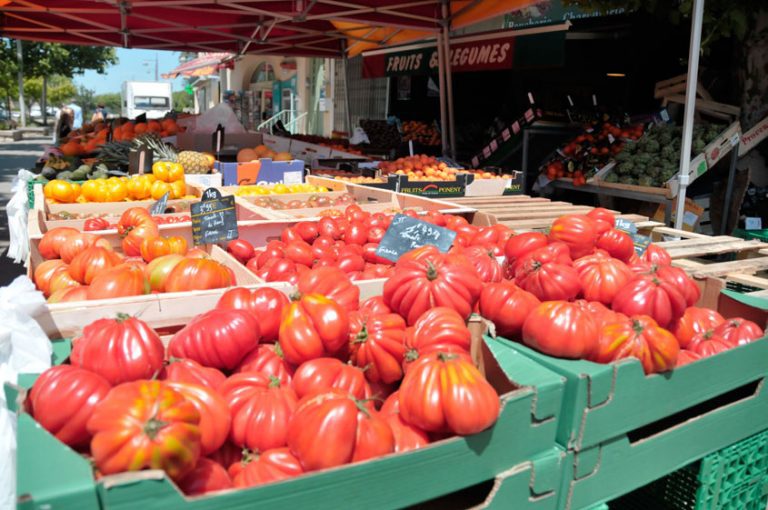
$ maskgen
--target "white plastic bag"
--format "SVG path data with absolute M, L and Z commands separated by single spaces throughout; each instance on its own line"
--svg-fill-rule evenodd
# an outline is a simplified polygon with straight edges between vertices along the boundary
M 36 177 L 34 173 L 21 169 L 13 180 L 11 190 L 13 194 L 6 207 L 10 238 L 10 242 L 7 253 L 8 257 L 13 259 L 15 263 L 26 262 L 29 250 L 29 242 L 27 225 L 29 208 L 28 203 L 27 183 Z
M 357 145 L 365 143 L 370 144 L 370 141 L 365 131 L 360 127 L 354 127 L 353 134 L 350 138 L 350 144 Z
M 19 276 L 9 286 L 0 288 L 0 385 L 10 382 L 15 384 L 19 373 L 40 373 L 51 366 L 52 347 L 49 340 L 39 325 L 32 317 L 42 312 L 45 306 L 45 299 L 27 276 Z M 7 410 L 4 391 L 0 391 L 0 459 L 14 459 L 14 462 L 0 462 L 0 509 L 15 507 L 16 416 Z
M 217 105 L 201 114 L 196 120 L 194 128 L 194 133 L 213 133 L 217 128 L 220 123 L 223 126 L 226 134 L 241 134 L 247 132 L 240 122 L 231 107 L 225 103 L 221 103 Z

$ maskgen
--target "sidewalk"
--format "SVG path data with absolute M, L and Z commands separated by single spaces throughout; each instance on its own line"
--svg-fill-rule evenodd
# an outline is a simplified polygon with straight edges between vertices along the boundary
M 14 264 L 12 260 L 6 257 L 6 253 L 9 241 L 8 222 L 5 210 L 6 205 L 11 196 L 11 184 L 19 169 L 25 168 L 30 169 L 42 153 L 43 146 L 50 143 L 50 138 L 38 138 L 12 142 L 6 142 L 0 143 L 0 286 L 8 285 L 16 276 L 25 272 L 25 268 L 20 264 Z

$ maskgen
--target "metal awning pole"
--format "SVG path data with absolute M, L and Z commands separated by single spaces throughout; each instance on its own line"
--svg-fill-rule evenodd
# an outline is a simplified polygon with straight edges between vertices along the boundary
M 442 7 L 442 13 L 443 21 L 442 30 L 444 50 L 444 66 L 446 90 L 446 99 L 448 115 L 448 126 L 450 146 L 450 155 L 454 160 L 456 157 L 456 147 L 455 126 L 452 79 L 450 45 L 450 20 L 447 0 L 443 0 Z
M 681 148 L 679 182 L 679 190 L 677 200 L 677 208 L 675 222 L 675 228 L 682 229 L 685 209 L 686 190 L 690 180 L 690 171 L 692 136 L 697 90 L 699 61 L 701 46 L 701 41 L 704 5 L 704 0 L 694 0 L 691 30 L 684 116 L 683 133 Z
M 438 76 L 439 80 L 438 84 L 439 90 L 440 112 L 441 139 L 442 147 L 442 154 L 447 157 L 448 153 L 449 145 L 448 136 L 448 119 L 446 111 L 446 89 L 445 82 L 444 61 L 445 57 L 444 52 L 444 47 L 442 43 L 442 34 L 438 32 L 437 37 L 438 65 Z

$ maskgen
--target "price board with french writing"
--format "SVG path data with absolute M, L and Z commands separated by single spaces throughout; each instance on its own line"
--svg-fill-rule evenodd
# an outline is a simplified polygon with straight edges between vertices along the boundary
M 427 222 L 406 215 L 398 214 L 393 219 L 380 243 L 376 253 L 380 256 L 389 260 L 396 261 L 404 254 L 416 248 L 429 244 L 435 245 L 441 252 L 447 252 L 451 247 L 456 236 L 455 232 L 449 229 L 437 226 Z
M 238 238 L 237 221 L 234 196 L 223 197 L 219 191 L 213 188 L 209 188 L 204 191 L 200 202 L 191 204 L 191 214 L 193 241 L 194 245 L 213 244 L 227 241 Z

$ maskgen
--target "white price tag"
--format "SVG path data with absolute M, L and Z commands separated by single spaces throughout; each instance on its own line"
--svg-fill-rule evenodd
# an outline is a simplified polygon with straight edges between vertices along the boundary
M 508 141 L 511 137 L 511 134 L 509 129 L 508 128 L 504 130 L 503 130 L 501 134 L 504 141 Z
M 762 230 L 762 217 L 745 217 L 745 230 Z
M 740 136 L 738 133 L 734 133 L 730 139 L 730 142 L 733 147 L 734 147 L 740 143 Z
M 492 140 L 489 145 L 491 151 L 494 152 L 498 149 L 498 144 L 496 140 Z
M 483 154 L 485 158 L 486 158 L 490 157 L 491 153 L 490 147 L 487 146 L 483 148 Z

